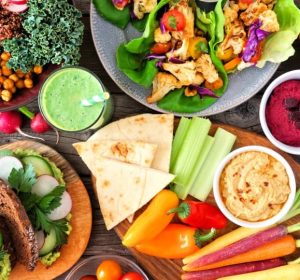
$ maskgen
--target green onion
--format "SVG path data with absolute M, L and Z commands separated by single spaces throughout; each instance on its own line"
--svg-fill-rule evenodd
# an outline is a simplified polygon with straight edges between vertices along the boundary
M 213 178 L 216 170 L 219 164 L 223 159 L 231 150 L 233 146 L 236 139 L 236 136 L 232 134 L 221 128 L 218 128 L 215 134 L 215 140 L 213 145 L 209 152 L 203 165 L 189 193 L 189 194 L 198 199 L 202 201 L 206 200 L 212 188 Z

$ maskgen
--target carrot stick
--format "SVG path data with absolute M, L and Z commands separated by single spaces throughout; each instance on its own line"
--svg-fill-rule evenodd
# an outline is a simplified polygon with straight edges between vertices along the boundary
M 183 259 L 183 264 L 188 264 L 192 262 L 205 255 L 212 253 L 221 249 L 233 243 L 252 235 L 267 229 L 268 228 L 257 228 L 259 229 L 251 228 L 239 227 L 239 228 L 221 236 L 215 240 L 204 247 L 200 249 L 195 253 Z
M 228 62 L 224 65 L 224 68 L 226 72 L 234 70 L 238 65 L 241 62 L 241 58 L 237 57 L 233 59 Z
M 245 263 L 250 262 L 266 260 L 274 258 L 281 257 L 294 253 L 296 249 L 299 242 L 294 239 L 290 234 L 281 238 L 263 245 L 257 248 L 241 254 L 212 264 L 198 267 L 189 271 L 195 271 L 204 270 L 222 267 L 230 265 Z

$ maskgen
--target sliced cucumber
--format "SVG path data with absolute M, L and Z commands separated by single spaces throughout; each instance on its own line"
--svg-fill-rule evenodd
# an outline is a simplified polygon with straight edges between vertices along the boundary
M 5 150 L 0 150 L 0 158 L 6 156 L 13 156 L 14 155 L 12 151 L 7 149 L 3 149 Z
M 48 175 L 52 176 L 53 174 L 52 168 L 46 160 L 39 156 L 26 156 L 22 158 L 22 162 L 26 165 L 27 165 L 31 164 L 33 167 L 35 171 L 37 177 L 41 176 L 42 175 Z
M 52 176 L 48 175 L 43 175 L 38 177 L 36 182 L 33 186 L 31 192 L 41 197 L 45 196 L 53 190 L 59 185 L 58 181 Z
M 5 156 L 0 158 L 0 179 L 4 180 L 7 184 L 8 180 L 8 178 L 10 174 L 14 167 L 17 170 L 23 168 L 22 162 L 17 158 L 12 156 Z
M 44 244 L 39 252 L 39 256 L 43 256 L 53 251 L 56 246 L 56 235 L 54 230 L 52 229 L 48 235 L 45 238 Z

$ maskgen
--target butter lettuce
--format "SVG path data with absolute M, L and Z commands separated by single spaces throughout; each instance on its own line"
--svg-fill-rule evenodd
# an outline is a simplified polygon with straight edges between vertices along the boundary
M 300 11 L 295 4 L 293 0 L 277 0 L 274 10 L 277 15 L 278 20 L 280 27 L 280 31 L 277 32 L 269 36 L 269 37 L 266 41 L 263 54 L 261 59 L 256 66 L 263 67 L 267 61 L 278 63 L 285 61 L 290 57 L 294 55 L 295 51 L 292 45 L 299 35 L 300 31 Z

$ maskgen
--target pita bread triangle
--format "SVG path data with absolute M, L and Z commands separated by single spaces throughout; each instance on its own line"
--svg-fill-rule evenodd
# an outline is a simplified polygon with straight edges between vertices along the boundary
M 85 153 L 84 155 L 85 161 L 96 178 L 96 185 L 98 198 L 101 210 L 107 229 L 110 230 L 149 202 L 155 195 L 163 189 L 174 179 L 174 175 L 154 169 L 127 163 L 102 157 L 94 157 L 92 153 Z M 90 161 L 86 159 L 90 157 Z

